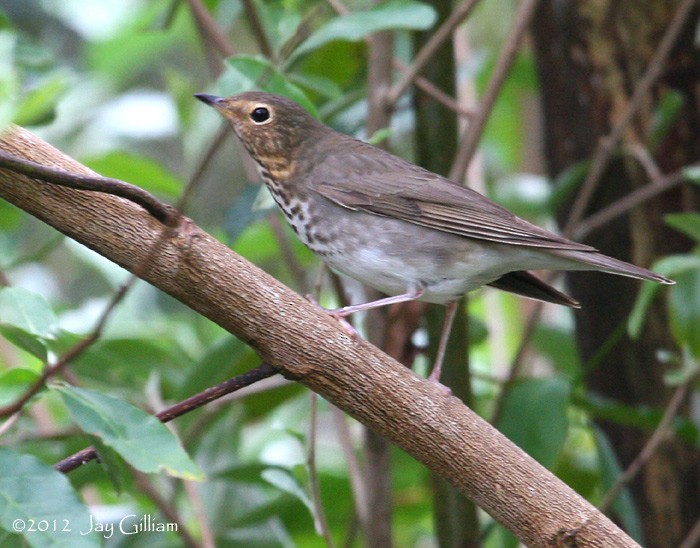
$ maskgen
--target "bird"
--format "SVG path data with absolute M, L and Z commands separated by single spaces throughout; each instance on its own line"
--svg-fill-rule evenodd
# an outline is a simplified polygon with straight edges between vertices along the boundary
M 254 161 L 265 184 L 290 225 L 302 242 L 331 269 L 388 295 L 380 299 L 326 311 L 338 319 L 363 310 L 414 300 L 447 305 L 447 311 L 435 361 L 429 379 L 439 384 L 441 368 L 458 302 L 464 294 L 485 285 L 533 299 L 580 309 L 580 303 L 535 276 L 530 270 L 593 270 L 666 284 L 675 282 L 646 269 L 605 255 L 589 245 L 575 242 L 526 221 L 472 189 L 413 164 L 382 149 L 342 133 L 323 124 L 292 99 L 261 91 L 249 91 L 226 97 L 200 93 L 193 95 L 225 118 Z

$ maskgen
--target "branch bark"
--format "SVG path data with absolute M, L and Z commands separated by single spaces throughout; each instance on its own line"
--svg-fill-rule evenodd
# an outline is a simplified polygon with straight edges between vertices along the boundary
M 196 310 L 255 348 L 261 357 L 289 378 L 297 380 L 393 442 L 440 475 L 511 530 L 527 545 L 630 546 L 637 545 L 595 508 L 474 413 L 436 385 L 422 379 L 366 342 L 349 337 L 336 321 L 210 236 L 185 218 L 174 236 L 160 245 L 156 255 L 149 258 L 149 267 L 141 272 L 142 278 Z M 165 227 L 136 205 L 118 197 L 50 185 L 0 169 L 0 196 L 130 271 L 142 263 Z M 76 174 L 92 174 L 89 170 L 21 128 L 12 128 L 0 138 L 0 149 L 46 165 L 60 167 Z

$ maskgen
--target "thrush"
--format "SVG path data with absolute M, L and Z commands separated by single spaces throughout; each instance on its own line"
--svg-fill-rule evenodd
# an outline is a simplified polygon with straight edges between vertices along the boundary
M 388 152 L 334 130 L 319 122 L 297 103 L 285 97 L 262 92 L 247 92 L 225 98 L 199 93 L 194 96 L 217 110 L 229 123 L 255 162 L 277 205 L 302 242 L 329 267 L 389 296 L 378 300 L 328 311 L 339 319 L 358 311 L 416 299 L 447 305 L 447 314 L 430 380 L 439 381 L 441 365 L 458 300 L 469 291 L 487 285 L 533 299 L 578 308 L 580 303 L 531 274 L 529 270 L 594 270 L 667 284 L 674 282 L 651 271 L 601 254 L 593 247 L 570 240 L 525 221 L 475 191 L 408 162 Z

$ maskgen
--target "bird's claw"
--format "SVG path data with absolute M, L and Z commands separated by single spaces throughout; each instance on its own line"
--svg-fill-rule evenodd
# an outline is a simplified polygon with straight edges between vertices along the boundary
M 318 307 L 328 315 L 336 319 L 346 334 L 352 338 L 359 338 L 359 332 L 345 319 L 347 315 L 335 310 L 330 310 L 320 305 L 316 299 L 311 294 L 307 294 L 306 299 L 310 302 Z

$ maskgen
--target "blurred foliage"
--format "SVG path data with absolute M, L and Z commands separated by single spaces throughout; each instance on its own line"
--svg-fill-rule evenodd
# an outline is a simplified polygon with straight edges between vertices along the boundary
M 0 537 L 4 546 L 21 542 L 10 518 L 69 521 L 73 534 L 19 531 L 31 546 L 49 546 L 56 540 L 89 546 L 100 544 L 100 534 L 74 535 L 91 515 L 98 523 L 114 523 L 127 514 L 150 515 L 165 523 L 161 507 L 132 480 L 131 466 L 146 473 L 197 539 L 205 527 L 210 528 L 217 546 L 323 546 L 314 526 L 318 510 L 312 502 L 308 460 L 309 393 L 299 385 L 284 382 L 180 417 L 172 432 L 144 414 L 183 399 L 255 366 L 259 359 L 244 344 L 171 299 L 140 282 L 117 308 L 100 339 L 71 364 L 71 374 L 81 388 L 55 382 L 32 398 L 23 414 L 2 430 L 0 454 Z M 252 2 L 273 55 L 266 58 L 238 0 L 208 0 L 206 5 L 238 53 L 216 70 L 215 56 L 184 2 L 135 0 L 116 3 L 87 0 L 32 2 L 6 1 L 0 11 L 0 129 L 11 122 L 26 126 L 101 174 L 130 181 L 174 202 L 185 187 L 220 125 L 217 115 L 191 99 L 192 93 L 213 89 L 225 95 L 257 87 L 290 96 L 333 127 L 360 131 L 366 108 L 366 37 L 376 30 L 397 30 L 397 49 L 410 61 L 410 31 L 431 29 L 436 17 L 431 7 L 414 0 L 393 0 L 374 7 L 360 0 L 346 3 L 351 13 L 343 16 L 305 0 Z M 11 403 L 37 379 L 45 362 L 51 363 L 92 329 L 114 291 L 128 276 L 126 272 L 0 201 L 0 268 L 12 286 L 0 290 L 0 405 Z M 533 335 L 532 361 L 541 373 L 517 381 L 505 397 L 499 427 L 532 455 L 596 503 L 620 471 L 604 436 L 589 425 L 592 415 L 650 432 L 659 421 L 662 410 L 634 408 L 586 394 L 580 378 L 589 365 L 579 363 L 568 310 L 552 310 Z M 247 258 L 300 291 L 313 284 L 317 262 L 286 229 L 280 236 L 266 223 L 268 212 L 253 209 L 257 194 L 229 140 L 214 160 L 185 206 L 188 215 Z M 532 171 L 528 115 L 538 87 L 531 53 L 520 54 L 486 129 L 482 145 L 489 193 L 507 207 L 542 224 L 551 223 L 555 207 L 572 194 L 586 175 L 587 161 L 573 166 L 552 183 Z M 513 358 L 523 331 L 524 301 L 501 293 L 488 310 L 482 293 L 471 299 L 475 408 L 487 417 L 499 395 L 504 363 Z M 680 352 L 667 349 L 683 380 L 695 373 L 700 355 L 700 260 L 698 252 L 661 259 L 655 269 L 679 281 L 666 295 L 670 324 Z M 335 541 L 346 545 L 360 544 L 347 465 L 327 403 L 320 402 L 316 458 L 323 508 Z M 426 469 L 396 449 L 393 455 L 393 522 L 397 546 L 424 545 L 433 532 L 430 481 Z M 481 4 L 475 16 L 474 55 L 462 73 L 483 90 L 508 24 L 513 2 L 503 0 Z M 100 449 L 101 464 L 87 464 L 65 478 L 50 465 L 91 443 Z M 680 97 L 670 92 L 660 103 L 649 145 L 657 144 L 678 114 Z M 639 332 L 649 303 L 665 288 L 645 283 L 628 325 L 631 336 Z M 182 540 L 172 532 L 110 539 L 110 545 L 175 545 Z M 695 212 L 669 216 L 668 224 L 700 243 L 700 218 Z M 382 134 L 396 144 L 410 140 L 412 119 L 401 105 L 395 126 Z M 485 546 L 510 546 L 514 540 L 485 516 Z M 627 493 L 616 502 L 620 517 L 634 533 L 640 520 Z M 300 281 L 284 261 L 280 238 L 284 238 L 307 278 Z M 697 445 L 700 441 L 696 422 L 676 421 L 676 434 Z M 188 488 L 179 478 L 201 479 L 200 470 L 207 479 Z M 359 446 L 357 424 L 346 418 L 348 429 Z M 17 482 L 34 486 L 22 492 Z

